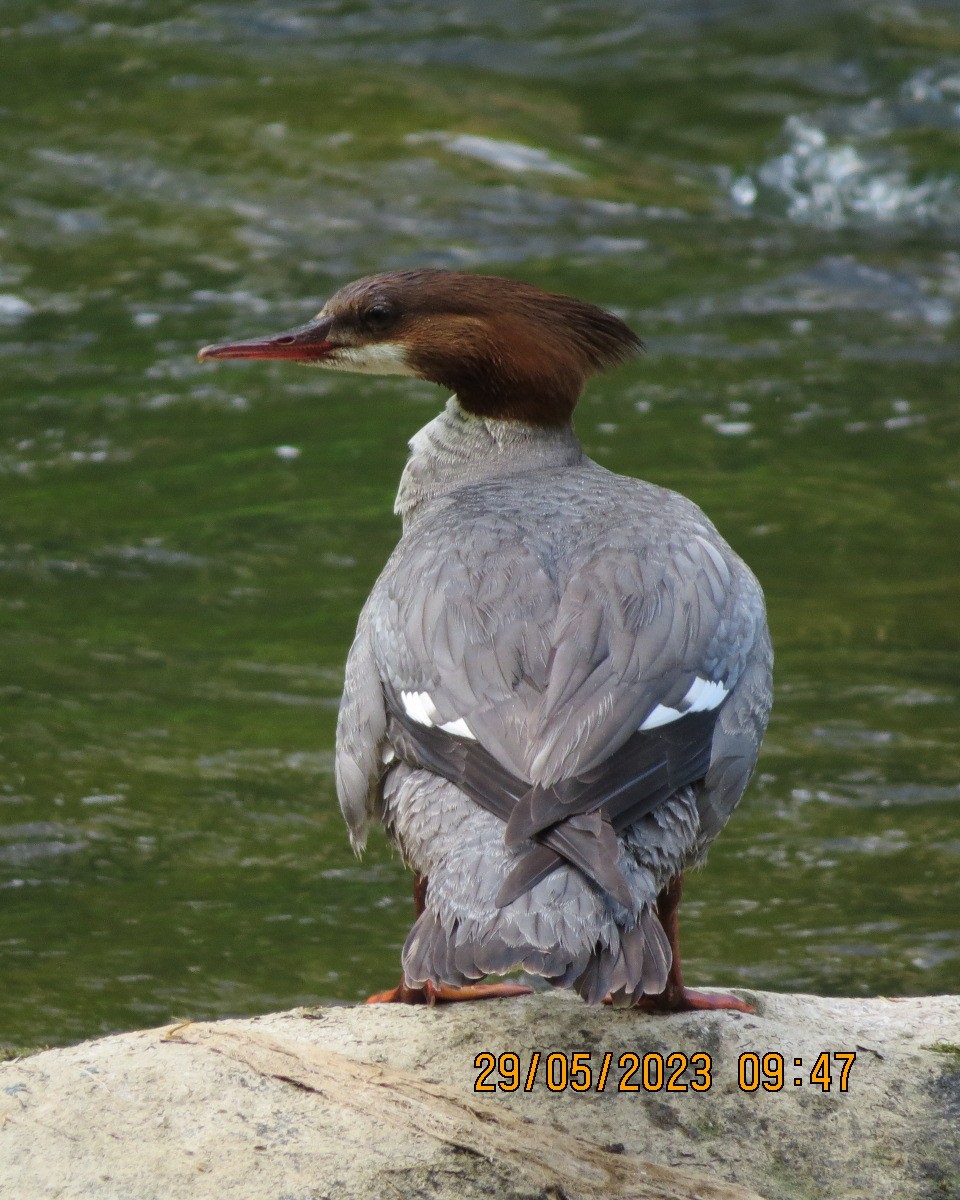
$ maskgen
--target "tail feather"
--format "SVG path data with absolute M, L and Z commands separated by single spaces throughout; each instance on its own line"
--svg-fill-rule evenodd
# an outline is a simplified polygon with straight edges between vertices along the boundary
M 644 960 L 640 994 L 658 995 L 666 988 L 668 976 L 673 960 L 673 955 L 669 940 L 657 916 L 650 907 L 645 907 L 641 914 L 641 925 L 644 936 Z
M 672 952 L 666 935 L 653 909 L 649 906 L 644 906 L 641 912 L 639 924 L 621 935 L 621 950 L 624 966 L 624 974 L 622 982 L 618 979 L 612 991 L 613 1004 L 620 1007 L 627 1007 L 635 1003 L 644 995 L 658 995 L 665 989 L 672 960 Z
M 414 924 L 406 940 L 402 954 L 405 980 L 409 987 L 418 987 L 429 981 L 439 984 L 445 983 L 454 986 L 461 986 L 470 978 L 455 962 L 449 963 L 450 940 L 437 917 L 431 910 L 427 908 Z
M 482 970 L 478 964 L 474 946 L 467 942 L 461 942 L 456 946 L 454 961 L 457 971 L 467 979 L 479 979 L 489 972 Z
M 616 940 L 596 943 L 591 952 L 532 945 L 517 928 L 485 931 L 472 936 L 455 921 L 448 930 L 429 907 L 422 913 L 409 933 L 403 952 L 404 977 L 409 986 L 420 986 L 429 981 L 439 985 L 461 986 L 489 974 L 501 975 L 520 967 L 560 988 L 572 987 L 590 1004 L 598 1004 L 609 994 L 618 1006 L 630 1006 L 643 995 L 657 995 L 665 989 L 672 958 L 668 939 L 651 905 L 642 906 L 638 923 L 627 929 L 615 926 Z
M 621 988 L 625 991 L 630 990 L 630 981 L 643 982 L 646 957 L 646 939 L 642 925 L 643 916 L 647 911 L 646 907 L 641 916 L 641 924 L 625 932 L 621 937 L 621 948 L 624 960 L 625 972 L 625 978 Z
M 619 955 L 619 945 L 615 950 L 610 947 L 598 945 L 585 970 L 574 982 L 575 988 L 587 1004 L 599 1004 L 610 992 L 610 986 L 615 974 Z
M 472 953 L 478 977 L 488 974 L 503 974 L 520 965 L 522 949 L 516 946 L 509 946 L 499 934 L 492 932 L 480 941 L 465 938 L 464 947 Z
M 472 972 L 459 970 L 457 964 L 457 945 L 454 936 L 446 935 L 443 944 L 442 972 L 444 979 L 461 978 L 466 975 L 468 978 Z
M 566 969 L 560 973 L 546 976 L 548 982 L 553 986 L 560 989 L 572 988 L 576 980 L 585 971 L 591 956 L 587 953 L 582 953 L 570 962 Z

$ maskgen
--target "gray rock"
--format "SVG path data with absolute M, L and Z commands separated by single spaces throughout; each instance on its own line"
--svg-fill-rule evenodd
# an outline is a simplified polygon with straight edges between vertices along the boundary
M 122 1034 L 0 1065 L 0 1196 L 22 1200 L 61 1197 L 107 1200 L 230 1200 L 365 1200 L 369 1197 L 634 1198 L 725 1200 L 864 1197 L 870 1200 L 960 1197 L 960 996 L 856 1000 L 756 993 L 757 1015 L 694 1013 L 666 1017 L 587 1007 L 565 993 L 430 1009 L 393 1006 L 327 1008 Z M 518 1090 L 476 1093 L 476 1055 L 516 1053 L 520 1066 Z M 783 1056 L 783 1088 L 742 1088 L 737 1061 L 746 1053 Z M 556 1083 L 576 1052 L 589 1055 L 590 1090 L 551 1091 L 544 1082 L 549 1053 Z M 619 1091 L 631 1061 L 624 1054 L 646 1055 L 652 1090 L 661 1058 L 668 1069 L 657 1090 Z M 809 1078 L 824 1051 L 831 1056 L 829 1091 Z M 854 1054 L 844 1091 L 837 1052 Z M 710 1056 L 709 1089 L 694 1090 L 707 1082 L 695 1053 Z M 536 1051 L 541 1057 L 529 1092 L 525 1080 Z M 767 1059 L 766 1083 L 775 1084 L 778 1059 Z M 602 1092 L 597 1086 L 607 1052 L 610 1064 Z M 495 1065 L 487 1083 L 509 1082 Z M 754 1082 L 747 1057 L 742 1084 Z M 676 1091 L 664 1083 L 676 1071 Z

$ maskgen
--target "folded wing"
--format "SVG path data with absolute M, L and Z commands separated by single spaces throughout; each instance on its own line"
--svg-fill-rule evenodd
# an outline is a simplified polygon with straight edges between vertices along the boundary
M 468 543 L 437 545 L 421 532 L 414 561 L 405 555 L 404 570 L 415 570 L 422 586 L 405 590 L 386 572 L 371 600 L 369 647 L 382 686 L 385 738 L 399 757 L 448 779 L 502 821 L 507 844 L 523 849 L 497 900 L 506 905 L 566 861 L 623 904 L 630 899 L 618 867 L 616 834 L 647 815 L 678 789 L 708 775 L 717 717 L 747 664 L 763 623 L 762 597 L 750 573 L 702 526 L 658 543 L 606 545 L 591 555 L 555 556 L 532 535 L 519 543 L 493 527 Z

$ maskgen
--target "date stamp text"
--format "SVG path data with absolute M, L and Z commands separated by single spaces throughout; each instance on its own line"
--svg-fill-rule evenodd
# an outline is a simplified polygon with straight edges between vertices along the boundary
M 601 1051 L 548 1052 L 534 1051 L 527 1057 L 508 1050 L 498 1054 L 486 1050 L 475 1055 L 475 1093 L 530 1092 L 541 1086 L 552 1092 L 708 1092 L 714 1083 L 713 1057 L 707 1052 L 646 1053 Z M 810 1061 L 773 1051 L 740 1053 L 737 1066 L 737 1087 L 744 1092 L 778 1092 L 787 1087 L 819 1088 L 823 1092 L 847 1092 L 856 1051 L 821 1051 Z

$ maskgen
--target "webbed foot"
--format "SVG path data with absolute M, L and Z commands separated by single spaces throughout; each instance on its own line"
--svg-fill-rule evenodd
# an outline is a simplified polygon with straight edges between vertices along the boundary
M 731 994 L 702 991 L 685 987 L 673 988 L 668 986 L 662 994 L 653 996 L 645 996 L 634 1006 L 641 1011 L 666 1013 L 671 1012 L 706 1011 L 736 1011 L 748 1014 L 755 1014 L 755 1008 L 746 1002 Z
M 495 984 L 475 984 L 458 987 L 443 985 L 437 986 L 429 982 L 418 988 L 411 988 L 402 982 L 397 987 L 370 996 L 364 1003 L 368 1004 L 395 1003 L 434 1005 L 475 1000 L 509 998 L 531 994 L 533 989 L 525 985 L 504 982 Z

